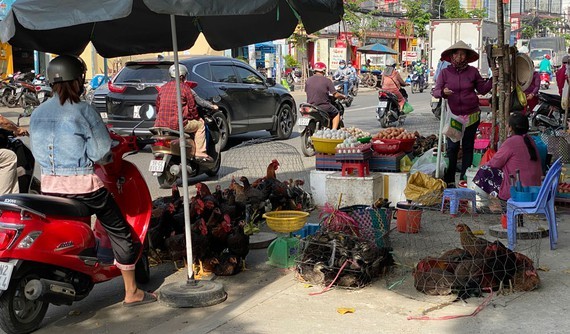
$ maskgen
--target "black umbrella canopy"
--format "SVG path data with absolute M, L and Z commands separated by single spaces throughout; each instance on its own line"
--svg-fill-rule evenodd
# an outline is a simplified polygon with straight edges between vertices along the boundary
M 108 58 L 136 54 L 169 51 L 173 49 L 171 37 L 170 14 L 176 15 L 176 34 L 179 50 L 191 48 L 202 31 L 211 47 L 220 50 L 291 36 L 299 20 L 303 22 L 305 29 L 310 33 L 337 22 L 343 17 L 343 7 L 342 0 L 249 0 L 238 3 L 225 0 L 110 0 L 88 1 L 64 0 L 17 0 L 5 20 L 0 23 L 0 32 L 2 40 L 19 47 L 58 54 L 80 54 L 91 41 L 98 53 Z

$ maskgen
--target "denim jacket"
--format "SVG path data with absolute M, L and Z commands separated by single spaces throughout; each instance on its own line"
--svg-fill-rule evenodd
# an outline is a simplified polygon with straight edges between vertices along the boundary
M 108 131 L 99 113 L 89 104 L 82 102 L 72 104 L 67 101 L 62 107 L 59 102 L 59 96 L 55 93 L 52 98 L 38 106 L 32 114 L 30 122 L 30 136 L 33 155 L 41 167 L 41 175 L 67 176 L 72 175 L 86 175 L 94 173 L 93 164 L 100 160 L 110 151 L 111 141 Z

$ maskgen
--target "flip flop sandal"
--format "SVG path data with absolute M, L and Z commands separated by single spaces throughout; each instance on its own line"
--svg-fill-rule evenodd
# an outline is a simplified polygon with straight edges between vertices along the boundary
M 155 294 L 154 293 L 146 292 L 145 290 L 143 299 L 141 301 L 126 303 L 127 302 L 123 302 L 123 307 L 132 307 L 150 303 L 158 301 L 157 300 L 157 298 Z

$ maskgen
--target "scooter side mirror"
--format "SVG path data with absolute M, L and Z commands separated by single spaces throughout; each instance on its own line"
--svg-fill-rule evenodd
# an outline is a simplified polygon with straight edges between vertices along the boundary
M 152 119 L 155 115 L 155 109 L 152 105 L 148 104 L 145 104 L 141 106 L 139 111 L 140 115 L 143 120 L 148 120 Z

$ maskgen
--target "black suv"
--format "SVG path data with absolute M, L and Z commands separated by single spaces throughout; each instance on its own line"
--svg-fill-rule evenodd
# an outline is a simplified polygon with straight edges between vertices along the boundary
M 250 66 L 238 60 L 219 56 L 198 56 L 180 61 L 189 71 L 187 80 L 194 81 L 198 84 L 194 89 L 199 96 L 210 101 L 215 100 L 224 116 L 216 118 L 221 131 L 222 148 L 226 145 L 229 135 L 244 133 L 251 131 L 266 130 L 280 139 L 289 138 L 297 118 L 294 99 L 284 87 L 276 83 L 271 79 L 266 79 Z M 142 105 L 149 104 L 154 106 L 158 92 L 158 88 L 171 79 L 168 70 L 173 63 L 169 61 L 139 61 L 137 62 L 128 62 L 109 84 L 109 92 L 106 99 L 108 122 L 115 129 L 132 129 L 141 119 L 139 112 Z M 150 136 L 148 128 L 154 126 L 152 120 L 137 129 L 138 136 Z

